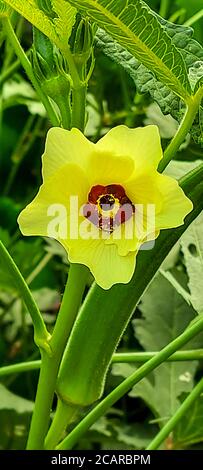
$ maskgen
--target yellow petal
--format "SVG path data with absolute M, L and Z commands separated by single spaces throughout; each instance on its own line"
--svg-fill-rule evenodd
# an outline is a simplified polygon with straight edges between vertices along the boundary
M 121 283 L 127 284 L 131 279 L 134 272 L 136 260 L 135 252 L 125 256 L 119 256 L 117 248 L 115 245 L 106 246 L 103 240 L 81 240 L 79 241 L 71 241 L 71 242 L 68 248 L 69 256 L 69 261 L 73 263 L 80 263 L 88 266 L 94 277 L 97 284 L 104 289 L 110 289 L 114 284 Z M 64 246 L 67 250 L 67 245 L 63 243 Z
M 132 175 L 134 168 L 134 164 L 133 159 L 125 155 L 115 155 L 115 152 L 113 153 L 106 151 L 100 151 L 98 150 L 93 152 L 90 156 L 88 163 L 88 178 L 91 186 L 99 184 L 103 185 L 114 184 L 121 184 L 125 182 Z
M 89 185 L 83 172 L 77 165 L 71 164 L 67 164 L 66 166 L 61 168 L 41 186 L 38 193 L 34 199 L 19 215 L 18 222 L 21 230 L 24 235 L 36 235 L 49 236 L 49 230 L 51 218 L 51 215 L 53 220 L 54 212 L 57 214 L 57 206 L 59 206 L 58 211 L 65 217 L 69 216 L 70 196 L 78 196 L 78 208 L 86 202 L 89 189 Z
M 138 239 L 136 231 L 136 229 L 134 221 L 136 219 L 131 219 L 126 222 L 122 224 L 117 228 L 114 231 L 105 241 L 106 246 L 107 245 L 113 245 L 113 244 L 117 246 L 118 254 L 121 256 L 125 256 L 132 252 L 136 255 L 142 243 L 142 241 Z
M 162 200 L 162 207 L 160 211 L 156 216 L 156 226 L 157 230 L 167 228 L 174 228 L 182 225 L 187 214 L 191 212 L 193 208 L 193 205 L 190 199 L 187 198 L 183 191 L 179 186 L 177 181 L 169 176 L 157 174 L 157 187 L 161 194 Z
M 51 176 L 62 167 L 68 163 L 74 163 L 78 164 L 81 168 L 86 170 L 87 165 L 90 154 L 94 151 L 95 145 L 88 140 L 79 130 L 74 128 L 70 131 L 60 128 L 55 127 L 49 130 L 47 136 L 44 154 L 42 158 L 42 169 L 43 179 L 45 180 Z
M 144 173 L 133 178 L 126 182 L 125 183 L 125 189 L 127 195 L 134 205 L 139 204 L 147 205 L 148 204 L 154 204 L 156 207 L 156 211 L 160 210 L 162 206 L 162 194 L 157 184 L 157 175 L 160 175 L 155 171 L 151 171 L 151 173 Z
M 145 173 L 152 168 L 156 169 L 163 155 L 161 145 L 159 131 L 157 126 L 152 125 L 142 128 L 130 129 L 122 124 L 110 130 L 96 145 L 101 151 L 109 151 L 121 155 L 127 155 L 134 159 L 135 167 L 135 174 L 144 170 Z

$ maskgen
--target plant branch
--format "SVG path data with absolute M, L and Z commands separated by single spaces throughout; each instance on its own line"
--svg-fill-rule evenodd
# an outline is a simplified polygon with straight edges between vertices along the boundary
M 203 97 L 203 87 L 201 87 L 194 96 L 191 97 L 187 104 L 186 112 L 182 121 L 174 137 L 168 146 L 165 151 L 164 156 L 160 163 L 159 167 L 159 171 L 162 173 L 171 160 L 176 154 L 179 149 L 180 145 L 182 144 L 185 139 L 191 128 L 199 108 L 201 101 Z
M 159 353 L 157 352 L 131 352 L 127 353 L 115 353 L 112 358 L 112 363 L 145 363 Z M 0 368 L 0 377 L 18 373 L 22 373 L 33 370 L 38 370 L 41 366 L 41 360 L 36 360 L 34 361 L 28 361 L 17 364 L 12 365 L 4 366 Z M 199 360 L 203 360 L 203 349 L 191 350 L 180 351 L 173 354 L 165 360 L 168 362 L 177 362 Z
M 40 368 L 41 364 L 41 360 L 33 360 L 35 361 L 22 362 L 18 364 L 15 364 L 1 367 L 0 370 L 0 377 L 6 376 L 8 375 L 21 373 L 33 370 L 37 370 Z
M 157 352 L 131 352 L 127 353 L 115 353 L 112 358 L 112 363 L 144 363 L 153 358 L 159 353 Z M 199 349 L 201 350 L 192 350 L 178 351 L 176 352 L 166 359 L 167 362 L 178 362 L 196 360 L 202 360 L 203 358 L 203 349 Z
M 163 427 L 160 431 L 151 442 L 147 448 L 146 450 L 155 450 L 159 448 L 160 446 L 175 427 L 191 406 L 203 391 L 203 379 L 200 380 L 200 381 L 194 388 L 175 413 Z

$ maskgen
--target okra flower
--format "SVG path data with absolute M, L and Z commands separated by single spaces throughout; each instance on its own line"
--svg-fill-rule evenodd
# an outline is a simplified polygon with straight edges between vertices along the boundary
M 148 126 L 144 128 L 130 129 L 122 125 L 112 129 L 94 145 L 76 128 L 69 131 L 59 128 L 53 128 L 49 130 L 42 162 L 43 183 L 36 197 L 21 213 L 19 217 L 20 229 L 24 235 L 34 235 L 49 236 L 58 240 L 68 252 L 69 262 L 87 265 L 101 288 L 107 289 L 117 283 L 129 283 L 135 269 L 136 256 L 140 248 L 151 247 L 150 241 L 155 240 L 161 229 L 176 227 L 184 223 L 184 218 L 192 209 L 192 204 L 174 179 L 157 172 L 158 163 L 162 157 L 162 152 L 158 128 L 154 126 Z

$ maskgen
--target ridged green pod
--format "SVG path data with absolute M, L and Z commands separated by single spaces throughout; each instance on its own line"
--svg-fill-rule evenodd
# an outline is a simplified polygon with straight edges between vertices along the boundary
M 118 285 L 105 292 L 96 285 L 91 289 L 81 310 L 74 327 L 64 355 L 58 378 L 57 393 L 60 399 L 65 403 L 71 405 L 87 406 L 99 399 L 102 395 L 106 376 L 113 354 L 138 302 L 144 291 L 165 258 L 185 230 L 201 211 L 203 207 L 203 185 L 202 181 L 203 171 L 202 166 L 192 172 L 181 181 L 181 185 L 187 195 L 194 202 L 194 210 L 187 217 L 184 225 L 177 229 L 164 230 L 158 238 L 152 250 L 140 252 L 137 261 L 137 266 L 132 281 L 127 285 Z

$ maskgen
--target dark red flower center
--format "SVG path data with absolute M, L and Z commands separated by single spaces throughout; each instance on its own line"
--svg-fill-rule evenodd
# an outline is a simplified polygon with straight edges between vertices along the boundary
M 112 184 L 107 186 L 97 185 L 92 187 L 88 195 L 88 201 L 85 205 L 83 209 L 83 213 L 86 218 L 92 222 L 95 226 L 108 233 L 112 233 L 114 229 L 120 225 L 130 219 L 135 211 L 135 208 L 131 201 L 126 194 L 124 188 L 120 185 L 116 184 Z

